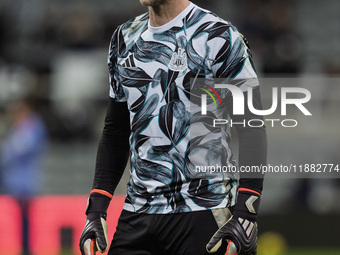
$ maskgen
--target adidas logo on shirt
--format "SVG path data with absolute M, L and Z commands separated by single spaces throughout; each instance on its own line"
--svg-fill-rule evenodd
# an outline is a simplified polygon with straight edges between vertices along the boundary
M 132 54 L 130 55 L 129 56 L 129 57 L 125 59 L 125 63 L 124 63 L 121 65 L 125 68 L 131 68 L 136 67 L 136 63 L 135 65 L 133 54 Z

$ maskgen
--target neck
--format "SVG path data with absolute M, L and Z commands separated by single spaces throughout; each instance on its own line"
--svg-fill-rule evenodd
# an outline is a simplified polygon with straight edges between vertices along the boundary
M 174 1 L 169 1 L 161 5 L 157 6 L 149 6 L 149 11 L 150 25 L 154 27 L 162 26 L 163 25 L 167 23 L 173 19 L 183 11 L 189 4 L 189 0 L 172 0 Z

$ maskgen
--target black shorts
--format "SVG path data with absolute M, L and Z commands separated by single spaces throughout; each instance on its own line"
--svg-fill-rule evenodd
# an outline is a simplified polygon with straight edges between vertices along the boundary
M 149 214 L 135 213 L 123 210 L 120 216 L 117 227 L 108 254 L 111 255 L 201 255 L 206 255 L 210 254 L 206 250 L 206 245 L 212 236 L 218 229 L 231 215 L 228 208 L 221 209 L 172 214 Z M 224 255 L 226 251 L 226 246 L 224 243 L 219 250 L 213 255 Z

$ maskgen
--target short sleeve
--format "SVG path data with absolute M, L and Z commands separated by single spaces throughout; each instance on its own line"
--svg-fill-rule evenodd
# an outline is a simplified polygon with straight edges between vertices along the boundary
M 109 92 L 109 96 L 115 100 L 117 102 L 125 102 L 127 101 L 125 96 L 124 91 L 119 79 L 119 72 L 117 67 L 118 51 L 119 47 L 118 42 L 119 42 L 118 38 L 120 35 L 121 31 L 119 27 L 114 31 L 114 32 L 111 39 L 109 49 L 108 57 L 109 79 L 110 88 Z
M 255 87 L 259 85 L 256 73 L 253 65 L 251 52 L 245 39 L 242 34 L 238 32 L 236 28 L 231 25 L 225 25 L 225 31 L 217 37 L 213 38 L 208 41 L 209 56 L 211 69 L 215 78 L 227 78 L 228 82 L 237 86 L 244 91 L 246 91 L 248 87 Z

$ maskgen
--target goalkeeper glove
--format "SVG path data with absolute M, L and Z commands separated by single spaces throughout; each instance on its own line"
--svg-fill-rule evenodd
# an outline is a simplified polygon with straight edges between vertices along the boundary
M 111 193 L 101 190 L 95 189 L 91 191 L 88 201 L 86 212 L 87 217 L 83 231 L 81 235 L 79 244 L 82 255 L 95 255 L 97 250 L 102 253 L 106 251 L 109 246 L 107 236 L 106 212 L 112 197 Z
M 207 244 L 206 248 L 209 253 L 215 253 L 220 247 L 224 239 L 228 242 L 226 255 L 256 255 L 257 251 L 257 233 L 258 233 L 256 220 L 259 207 L 261 194 L 259 192 L 249 189 L 243 188 L 239 188 L 237 202 L 235 206 L 233 215 L 213 236 Z

